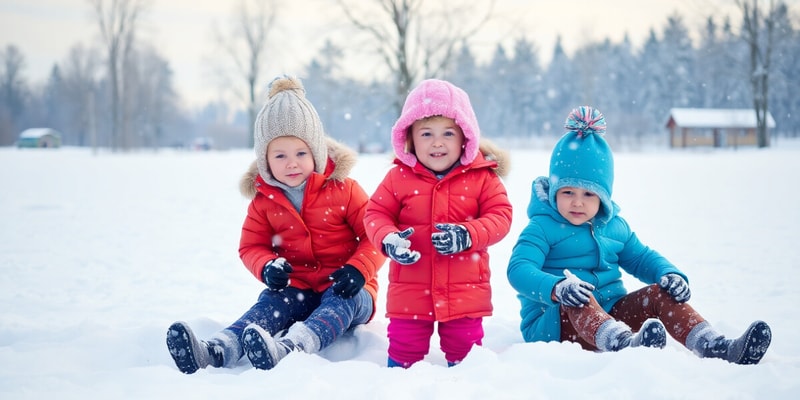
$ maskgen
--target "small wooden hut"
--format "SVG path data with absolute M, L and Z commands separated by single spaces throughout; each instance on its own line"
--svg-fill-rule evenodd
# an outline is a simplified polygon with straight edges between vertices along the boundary
M 722 147 L 754 146 L 758 145 L 757 136 L 756 111 L 752 109 L 714 109 L 692 108 L 672 108 L 666 125 L 670 135 L 670 147 L 681 148 L 701 146 Z M 767 113 L 767 128 L 772 129 L 776 126 L 772 115 Z

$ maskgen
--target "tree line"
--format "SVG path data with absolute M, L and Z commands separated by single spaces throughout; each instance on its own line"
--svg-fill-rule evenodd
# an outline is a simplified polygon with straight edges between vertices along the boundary
M 468 91 L 484 135 L 524 144 L 563 133 L 562 120 L 574 106 L 590 104 L 605 112 L 611 141 L 667 144 L 665 125 L 670 107 L 747 108 L 770 112 L 777 122 L 771 136 L 799 136 L 800 124 L 800 32 L 786 2 L 771 1 L 766 9 L 755 0 L 738 0 L 742 16 L 709 16 L 696 44 L 681 15 L 669 15 L 662 29 L 652 28 L 644 45 L 635 49 L 629 40 L 587 42 L 568 55 L 559 39 L 550 51 L 550 62 L 543 65 L 538 44 L 521 34 L 507 47 L 498 43 L 488 61 L 478 62 L 470 40 L 492 18 L 493 0 L 471 9 L 469 20 L 452 6 L 447 13 L 432 13 L 423 0 L 377 0 L 371 3 L 338 0 L 336 4 L 352 30 L 353 39 L 344 44 L 329 40 L 297 75 L 303 79 L 309 99 L 316 105 L 328 133 L 363 152 L 387 149 L 390 129 L 408 90 L 421 79 L 435 77 L 449 80 Z M 146 0 L 89 0 L 103 41 L 96 47 L 73 46 L 63 61 L 53 65 L 49 78 L 41 84 L 26 81 L 24 50 L 10 43 L 0 53 L 0 146 L 12 145 L 23 128 L 45 126 L 61 130 L 65 145 L 102 147 L 117 150 L 187 145 L 195 137 L 209 137 L 221 148 L 252 146 L 251 129 L 255 112 L 261 106 L 269 77 L 264 76 L 262 66 L 269 62 L 267 38 L 281 15 L 276 0 L 241 1 L 235 9 L 230 29 L 217 35 L 222 58 L 233 65 L 227 78 L 240 95 L 244 107 L 218 101 L 194 111 L 183 109 L 173 86 L 173 70 L 155 45 L 137 41 L 135 33 L 146 6 Z M 347 75 L 345 53 L 355 44 L 385 60 L 385 70 L 368 77 Z M 467 23 L 445 23 L 456 17 Z M 443 20 L 431 23 L 432 15 Z

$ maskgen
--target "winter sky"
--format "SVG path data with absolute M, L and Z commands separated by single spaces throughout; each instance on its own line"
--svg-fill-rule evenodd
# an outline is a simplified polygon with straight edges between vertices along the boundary
M 607 0 L 602 2 L 582 0 L 498 0 L 495 9 L 496 20 L 476 38 L 473 48 L 480 57 L 489 58 L 497 43 L 503 43 L 508 50 L 512 41 L 522 35 L 539 46 L 541 61 L 548 62 L 556 36 L 561 35 L 563 45 L 568 53 L 588 41 L 598 41 L 608 38 L 616 43 L 627 33 L 634 46 L 639 46 L 647 37 L 651 28 L 660 33 L 668 17 L 676 12 L 681 15 L 691 35 L 697 35 L 709 15 L 729 15 L 738 17 L 739 12 L 733 0 Z M 211 0 L 149 0 L 151 6 L 142 21 L 141 39 L 158 44 L 158 52 L 168 60 L 174 71 L 174 84 L 189 106 L 198 106 L 216 98 L 218 89 L 209 84 L 210 76 L 209 62 L 214 52 L 212 30 L 214 26 L 228 26 L 235 2 Z M 79 43 L 88 46 L 98 41 L 98 29 L 87 0 L 0 0 L 0 46 L 17 45 L 26 59 L 26 77 L 29 83 L 40 83 L 46 79 L 54 63 L 64 62 L 70 48 Z M 341 15 L 334 9 L 324 11 L 335 3 L 328 0 L 286 1 L 282 1 L 277 30 L 272 32 L 273 58 L 268 61 L 265 73 L 268 77 L 283 73 L 299 74 L 328 37 L 341 46 L 346 43 L 346 39 L 336 39 L 343 20 L 330 17 Z M 357 71 L 360 65 L 368 75 L 375 68 L 354 60 L 348 71 Z M 509 34 L 510 26 L 519 29 Z

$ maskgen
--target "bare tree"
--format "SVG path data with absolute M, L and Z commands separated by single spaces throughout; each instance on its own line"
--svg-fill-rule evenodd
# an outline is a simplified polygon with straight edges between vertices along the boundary
M 138 21 L 141 15 L 148 6 L 148 0 L 87 0 L 92 6 L 100 31 L 107 55 L 106 63 L 108 70 L 111 95 L 111 111 L 112 115 L 111 132 L 111 143 L 112 149 L 117 150 L 120 146 L 127 147 L 130 142 L 125 121 L 126 114 L 124 78 L 126 61 L 131 53 Z
M 13 45 L 8 45 L 5 49 L 0 51 L 0 146 L 12 144 L 16 137 L 16 132 L 18 120 L 23 113 L 25 106 L 25 98 L 27 90 L 26 84 L 22 76 L 22 71 L 25 66 L 25 59 L 17 46 Z
M 759 7 L 758 0 L 737 0 L 737 4 L 743 13 L 743 23 L 741 35 L 749 47 L 750 59 L 750 81 L 752 90 L 753 102 L 757 120 L 757 145 L 761 148 L 769 146 L 769 139 L 767 125 L 768 101 L 769 88 L 768 84 L 771 65 L 772 50 L 776 40 L 775 35 L 776 6 L 774 0 L 769 0 L 765 14 Z
M 92 133 L 94 128 L 91 124 L 93 120 L 92 98 L 96 87 L 96 75 L 99 62 L 95 52 L 80 45 L 71 47 L 67 57 L 63 62 L 63 73 L 65 96 L 73 101 L 63 106 L 71 110 L 71 129 L 77 136 L 75 145 L 86 146 L 92 138 L 86 136 Z
M 437 76 L 446 71 L 457 54 L 458 46 L 474 35 L 491 19 L 494 7 L 494 0 L 490 0 L 484 12 L 476 13 L 476 2 L 463 2 L 461 6 L 455 6 L 450 2 L 430 2 L 426 5 L 425 0 L 375 0 L 370 2 L 370 6 L 364 7 L 365 1 L 337 0 L 339 6 L 352 26 L 369 37 L 370 50 L 376 52 L 392 75 L 396 89 L 394 105 L 399 116 L 405 98 L 411 87 L 420 79 Z
M 246 88 L 246 93 L 237 92 L 239 97 L 247 104 L 250 127 L 254 126 L 257 113 L 260 103 L 257 96 L 265 61 L 267 40 L 269 32 L 274 25 L 277 17 L 277 8 L 274 0 L 240 0 L 235 10 L 230 32 L 226 33 L 217 32 L 217 41 L 222 50 L 234 67 L 235 81 L 243 78 Z M 248 135 L 248 144 L 251 148 L 254 144 L 252 135 Z M 242 86 L 235 82 L 231 87 L 235 89 Z
M 166 129 L 169 124 L 179 113 L 177 105 L 177 95 L 173 87 L 171 69 L 167 60 L 162 57 L 153 46 L 138 46 L 134 57 L 137 61 L 130 66 L 131 70 L 126 76 L 126 81 L 130 84 L 125 96 L 129 101 L 128 106 L 132 116 L 130 125 L 136 133 L 130 138 L 136 147 L 148 147 L 155 148 L 166 144 L 167 133 Z

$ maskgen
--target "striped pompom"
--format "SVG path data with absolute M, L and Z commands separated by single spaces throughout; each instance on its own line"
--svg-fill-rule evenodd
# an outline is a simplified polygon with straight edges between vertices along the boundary
M 596 109 L 589 106 L 581 106 L 573 110 L 568 116 L 565 123 L 565 127 L 570 132 L 574 132 L 580 137 L 584 137 L 593 134 L 604 135 L 606 130 L 606 123 L 603 114 Z

